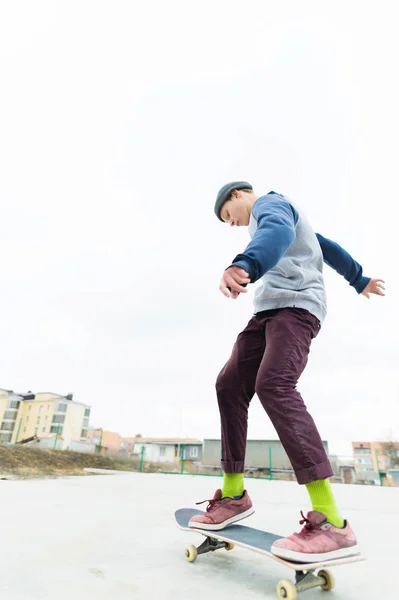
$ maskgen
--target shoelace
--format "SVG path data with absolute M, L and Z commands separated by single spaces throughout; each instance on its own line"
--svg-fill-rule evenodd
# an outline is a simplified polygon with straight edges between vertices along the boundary
M 209 499 L 211 500 L 206 500 L 199 502 L 196 503 L 196 505 L 198 505 L 208 502 L 208 506 L 206 507 L 206 511 L 209 512 L 216 508 L 216 505 L 221 503 L 221 499 L 218 500 L 214 499 Z
M 315 534 L 317 530 L 311 522 L 303 513 L 303 511 L 301 511 L 302 520 L 299 521 L 300 525 L 303 525 L 305 522 L 305 525 L 299 534 L 302 537 L 310 538 L 313 534 Z

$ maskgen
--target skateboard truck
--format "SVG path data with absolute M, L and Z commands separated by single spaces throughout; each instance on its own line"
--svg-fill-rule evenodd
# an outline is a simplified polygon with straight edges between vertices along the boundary
M 281 580 L 277 586 L 277 595 L 279 599 L 290 600 L 296 600 L 298 593 L 317 587 L 321 587 L 325 591 L 329 591 L 333 589 L 335 585 L 335 580 L 333 575 L 330 571 L 323 569 L 314 574 L 316 570 L 301 571 L 297 571 L 295 584 L 288 580 Z
M 219 549 L 226 549 L 228 552 L 234 548 L 234 544 L 232 543 L 217 540 L 217 539 L 207 536 L 203 543 L 197 547 L 193 545 L 189 546 L 185 549 L 185 554 L 188 561 L 191 562 L 195 561 L 195 560 L 199 554 L 204 554 L 208 552 L 212 552 Z

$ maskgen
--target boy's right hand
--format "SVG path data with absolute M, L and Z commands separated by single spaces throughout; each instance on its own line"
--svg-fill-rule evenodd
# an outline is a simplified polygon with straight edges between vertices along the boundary
M 373 294 L 381 296 L 385 296 L 385 281 L 381 279 L 371 279 L 366 287 L 361 293 L 364 296 L 368 299 L 370 299 L 370 294 Z
M 220 284 L 219 289 L 226 297 L 234 299 L 238 297 L 240 293 L 246 293 L 247 291 L 246 287 L 243 286 L 246 285 L 251 281 L 248 273 L 244 270 L 238 267 L 233 266 L 225 270 L 222 277 Z

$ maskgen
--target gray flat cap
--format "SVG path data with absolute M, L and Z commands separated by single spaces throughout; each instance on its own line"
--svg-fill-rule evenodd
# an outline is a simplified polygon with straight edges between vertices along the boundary
M 219 191 L 216 200 L 214 210 L 215 214 L 220 221 L 224 222 L 220 215 L 221 210 L 224 204 L 230 197 L 230 196 L 234 190 L 250 189 L 251 190 L 253 189 L 252 185 L 247 182 L 243 181 L 238 181 L 225 184 Z

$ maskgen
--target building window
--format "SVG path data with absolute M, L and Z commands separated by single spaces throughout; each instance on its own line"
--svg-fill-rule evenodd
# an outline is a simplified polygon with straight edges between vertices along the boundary
M 94 435 L 92 438 L 92 443 L 97 445 L 100 444 L 101 440 L 101 437 L 98 435 Z
M 371 456 L 368 458 L 356 458 L 356 464 L 371 464 L 372 462 Z
M 89 423 L 89 419 L 88 418 L 84 418 L 83 421 L 83 427 L 89 428 L 88 427 Z
M 59 433 L 57 434 L 62 435 L 63 429 L 62 427 L 58 426 L 52 425 L 50 429 L 50 433 Z
M 52 423 L 64 423 L 65 419 L 65 415 L 53 415 Z
M 42 432 L 45 433 L 46 428 L 45 426 L 42 428 Z
M 43 406 L 40 406 L 39 410 L 39 414 L 41 414 L 43 409 Z
M 8 403 L 8 408 L 14 409 L 18 409 L 20 405 L 20 401 L 10 400 Z
M 63 403 L 58 403 L 57 405 L 56 412 L 66 412 L 67 410 L 67 404 Z
M 40 415 L 37 419 L 37 424 L 40 424 Z
M 166 453 L 166 448 L 164 447 L 160 447 L 160 457 L 165 457 Z
M 89 417 L 90 415 L 90 409 L 85 409 L 84 415 L 85 417 Z
M 355 448 L 354 452 L 355 452 L 356 455 L 371 455 L 371 450 L 366 448 Z
M 38 430 L 37 426 L 34 431 L 34 435 L 37 435 L 38 431 Z
M 10 442 L 12 438 L 12 434 L 0 433 L 0 442 Z
M 86 438 L 87 436 L 87 431 L 89 430 L 85 429 L 82 429 L 81 434 L 81 438 Z
M 9 422 L 3 421 L 2 425 L 1 426 L 1 430 L 8 431 L 13 431 L 15 426 L 15 421 L 13 422 Z
M 2 418 L 6 419 L 15 420 L 17 415 L 17 411 L 5 411 L 4 413 L 4 417 Z
M 197 446 L 194 446 L 189 448 L 189 457 L 192 458 L 198 458 L 199 454 L 199 450 Z

